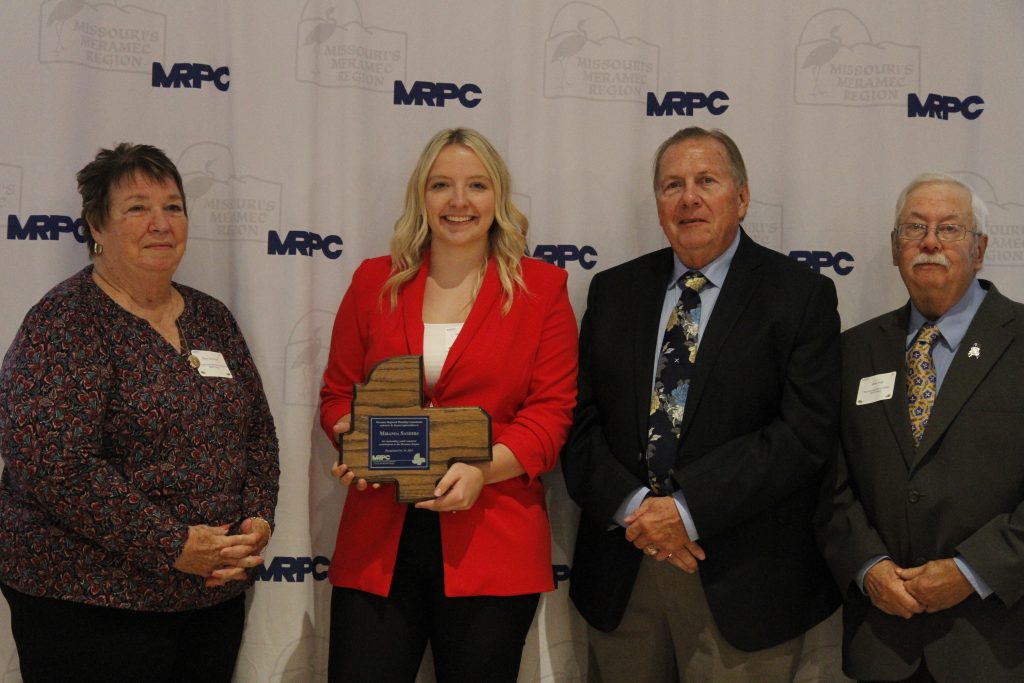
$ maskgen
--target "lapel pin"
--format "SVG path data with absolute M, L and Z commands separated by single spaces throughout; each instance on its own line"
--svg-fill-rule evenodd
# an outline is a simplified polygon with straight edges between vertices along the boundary
M 968 352 L 967 357 L 970 358 L 980 358 L 980 348 L 979 344 L 974 342 Z

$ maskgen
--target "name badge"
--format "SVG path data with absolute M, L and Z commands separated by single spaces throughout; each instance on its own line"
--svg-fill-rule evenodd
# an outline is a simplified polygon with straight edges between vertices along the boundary
M 892 398 L 895 384 L 896 371 L 861 378 L 856 399 L 856 405 L 863 405 Z
M 206 377 L 210 377 L 233 378 L 225 359 L 220 352 L 205 350 L 192 350 L 190 355 L 198 360 L 198 365 L 196 368 L 201 376 Z

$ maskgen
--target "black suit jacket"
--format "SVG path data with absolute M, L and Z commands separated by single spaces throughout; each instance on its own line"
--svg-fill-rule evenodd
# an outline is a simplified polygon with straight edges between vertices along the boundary
M 842 336 L 843 384 L 841 407 L 841 455 L 830 524 L 822 530 L 822 547 L 847 600 L 844 612 L 844 671 L 861 679 L 904 679 L 914 671 L 923 655 L 936 681 L 1024 681 L 1024 485 L 1024 306 L 1001 295 L 991 283 L 980 281 L 988 291 L 953 360 L 934 403 L 921 445 L 914 447 L 907 408 L 904 373 L 910 305 L 851 328 Z M 930 560 L 954 557 L 958 552 L 995 592 L 983 601 L 975 594 L 950 609 L 905 620 L 878 611 L 855 583 L 855 576 L 871 557 L 888 554 L 900 566 L 916 566 Z M 856 405 L 860 379 L 896 370 L 893 398 Z
M 700 575 L 712 613 L 724 637 L 737 648 L 750 651 L 776 645 L 798 635 L 833 612 L 840 598 L 814 543 L 812 517 L 824 469 L 835 449 L 839 385 L 839 322 L 835 289 L 830 279 L 755 243 L 744 232 L 701 342 L 685 410 L 675 476 L 691 510 L 707 559 L 700 564 Z M 622 527 L 609 528 L 614 513 L 630 492 L 646 484 L 645 449 L 660 311 L 673 266 L 672 250 L 664 249 L 603 272 L 593 278 L 582 324 L 578 405 L 562 461 L 568 491 L 582 509 L 569 593 L 580 612 L 593 627 L 610 632 L 621 622 L 642 555 L 625 539 Z

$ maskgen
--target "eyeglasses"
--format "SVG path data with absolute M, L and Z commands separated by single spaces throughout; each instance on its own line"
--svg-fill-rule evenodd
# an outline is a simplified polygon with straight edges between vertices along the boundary
M 952 224 L 938 224 L 935 228 L 935 235 L 939 241 L 950 242 L 963 240 L 966 234 L 977 232 L 972 230 L 968 230 L 965 226 Z M 896 233 L 899 239 L 907 241 L 925 240 L 929 230 L 929 225 L 922 223 L 904 223 L 897 226 Z

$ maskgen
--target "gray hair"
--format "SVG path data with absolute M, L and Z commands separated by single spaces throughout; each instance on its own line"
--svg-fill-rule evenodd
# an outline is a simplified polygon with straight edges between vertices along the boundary
M 988 208 L 979 195 L 967 184 L 948 174 L 942 173 L 929 172 L 920 174 L 909 183 L 902 191 L 897 201 L 894 218 L 894 231 L 899 225 L 901 214 L 905 208 L 908 197 L 914 191 L 924 185 L 931 184 L 949 184 L 964 189 L 970 195 L 973 224 L 973 228 L 979 235 L 987 233 Z
M 653 169 L 653 180 L 655 193 L 658 189 L 660 163 L 667 150 L 674 145 L 688 140 L 705 139 L 712 139 L 718 141 L 725 148 L 730 167 L 730 171 L 737 189 L 741 188 L 747 184 L 747 174 L 743 158 L 736 143 L 723 131 L 716 128 L 708 130 L 697 126 L 692 126 L 678 131 L 661 143 L 655 154 Z

